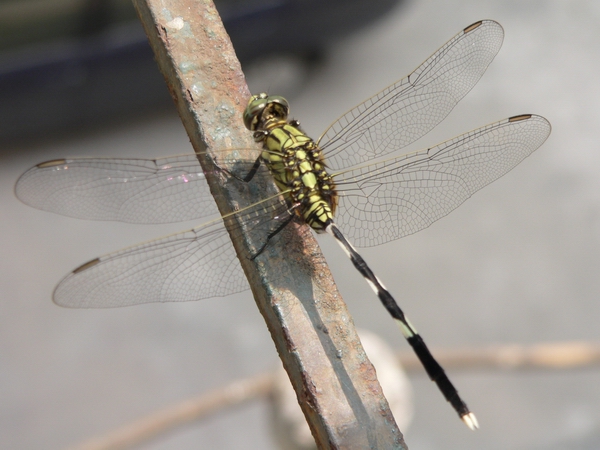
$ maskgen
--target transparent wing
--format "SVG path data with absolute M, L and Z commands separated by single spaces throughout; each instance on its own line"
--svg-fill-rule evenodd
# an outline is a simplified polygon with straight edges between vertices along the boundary
M 95 220 L 112 220 L 131 223 L 168 223 L 195 219 L 219 213 L 211 195 L 202 169 L 195 154 L 190 154 L 150 160 L 146 159 L 78 158 L 49 161 L 36 165 L 21 176 L 15 187 L 15 193 L 20 200 L 33 207 L 71 217 Z M 258 177 L 266 175 L 258 173 Z M 247 167 L 252 163 L 246 162 Z
M 88 263 L 72 272 L 60 282 L 54 292 L 53 299 L 59 306 L 83 308 L 118 307 L 152 302 L 187 301 L 226 295 L 247 289 L 247 283 L 226 230 L 219 224 L 211 229 L 195 229 L 105 255 Z
M 50 161 L 33 167 L 20 177 L 15 188 L 16 195 L 23 202 L 36 208 L 72 217 L 97 220 L 112 220 L 133 223 L 166 223 L 188 220 L 217 213 L 216 204 L 210 195 L 203 171 L 195 155 L 184 155 L 154 160 L 136 159 L 82 158 Z
M 241 234 L 244 227 L 256 249 L 265 244 L 270 231 L 277 228 L 279 222 L 289 217 L 287 206 L 278 195 L 238 212 L 241 225 L 233 221 L 234 215 L 220 219 L 190 230 L 127 248 L 95 259 L 77 268 L 63 279 L 54 291 L 53 301 L 61 306 L 79 308 L 121 307 L 144 303 L 193 301 L 213 297 L 219 297 L 246 290 L 248 285 L 229 236 L 223 225 L 223 220 L 232 221 L 233 234 Z
M 359 247 L 374 246 L 417 232 L 452 211 L 478 190 L 507 173 L 540 146 L 549 136 L 551 129 L 549 122 L 543 117 L 532 115 L 523 115 L 503 120 L 469 132 L 431 148 L 335 174 L 334 178 L 340 192 L 338 212 L 335 220 L 350 240 Z
M 466 28 L 449 41 L 407 77 L 390 86 L 346 113 L 330 126 L 319 140 L 329 167 L 335 170 L 351 167 L 400 149 L 414 142 L 439 124 L 478 81 L 501 47 L 504 35 L 502 27 L 497 22 L 486 20 L 474 24 Z

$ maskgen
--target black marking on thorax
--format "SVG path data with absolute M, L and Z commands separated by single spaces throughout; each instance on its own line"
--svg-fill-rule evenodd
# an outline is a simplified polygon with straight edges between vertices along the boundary
M 262 141 L 264 150 L 261 156 L 273 175 L 278 186 L 290 204 L 295 207 L 295 211 L 312 227 L 318 232 L 323 231 L 327 223 L 333 220 L 333 216 L 337 202 L 337 195 L 333 180 L 326 170 L 326 166 L 319 148 L 313 140 L 299 129 L 297 122 L 286 122 L 282 120 L 265 122 L 264 130 L 255 135 Z

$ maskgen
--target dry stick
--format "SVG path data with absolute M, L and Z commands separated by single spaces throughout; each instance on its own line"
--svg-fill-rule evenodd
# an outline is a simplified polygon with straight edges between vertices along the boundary
M 186 400 L 158 411 L 123 427 L 75 446 L 70 450 L 121 450 L 129 448 L 168 432 L 172 432 L 176 428 L 204 418 L 228 407 L 242 404 L 260 397 L 265 397 L 272 392 L 275 373 L 265 373 L 256 376 L 236 381 L 228 385 L 192 399 Z M 450 350 L 436 349 L 435 352 L 440 363 L 455 370 L 492 369 L 515 370 L 554 369 L 573 369 L 600 365 L 600 344 L 581 342 L 566 342 L 562 343 L 547 343 L 528 346 L 512 345 L 502 345 L 474 348 Z M 402 366 L 409 372 L 424 374 L 423 369 L 413 352 L 403 352 L 398 355 Z
M 445 367 L 455 370 L 494 369 L 516 370 L 541 369 L 570 369 L 600 365 L 600 344 L 584 342 L 564 342 L 562 343 L 546 343 L 527 346 L 517 345 L 503 345 L 451 350 L 436 350 L 439 362 Z M 410 353 L 403 353 L 400 357 L 401 363 L 406 370 L 414 371 L 419 370 L 421 366 L 417 359 Z
M 172 405 L 110 432 L 102 436 L 95 437 L 71 448 L 73 450 L 117 450 L 128 449 L 162 435 L 190 422 L 196 421 L 230 406 L 238 405 L 250 400 L 267 395 L 272 389 L 274 374 L 266 373 L 254 377 L 236 381 L 226 386 L 212 391 L 197 397 Z
M 285 229 L 259 257 L 252 259 L 246 256 L 253 253 L 251 245 L 243 239 L 234 239 L 233 243 L 251 287 L 257 305 L 265 320 L 319 448 L 365 449 L 369 448 L 406 449 L 405 445 L 377 381 L 375 373 L 363 350 L 348 312 L 332 280 L 331 275 L 308 227 L 293 224 Z M 221 214 L 231 213 L 237 205 L 247 205 L 261 198 L 233 182 L 229 190 L 224 188 L 225 175 L 216 169 L 209 151 L 216 148 L 256 148 L 251 135 L 243 126 L 242 113 L 250 96 L 238 61 L 216 10 L 210 0 L 133 0 L 180 116 L 206 175 Z M 234 222 L 233 227 L 243 228 L 243 224 Z

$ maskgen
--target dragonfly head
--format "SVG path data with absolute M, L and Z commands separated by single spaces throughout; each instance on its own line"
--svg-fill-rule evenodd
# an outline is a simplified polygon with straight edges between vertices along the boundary
M 269 119 L 273 119 L 286 120 L 289 113 L 289 105 L 286 99 L 280 96 L 270 96 L 264 92 L 251 97 L 245 110 L 243 115 L 245 127 L 254 132 Z

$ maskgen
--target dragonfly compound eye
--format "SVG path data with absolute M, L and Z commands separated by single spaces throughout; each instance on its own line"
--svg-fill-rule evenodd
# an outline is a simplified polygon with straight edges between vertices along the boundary
M 248 130 L 255 131 L 263 126 L 264 122 L 270 119 L 286 120 L 289 113 L 289 105 L 286 99 L 280 96 L 268 96 L 265 92 L 251 97 L 245 110 L 243 116 L 244 124 Z

